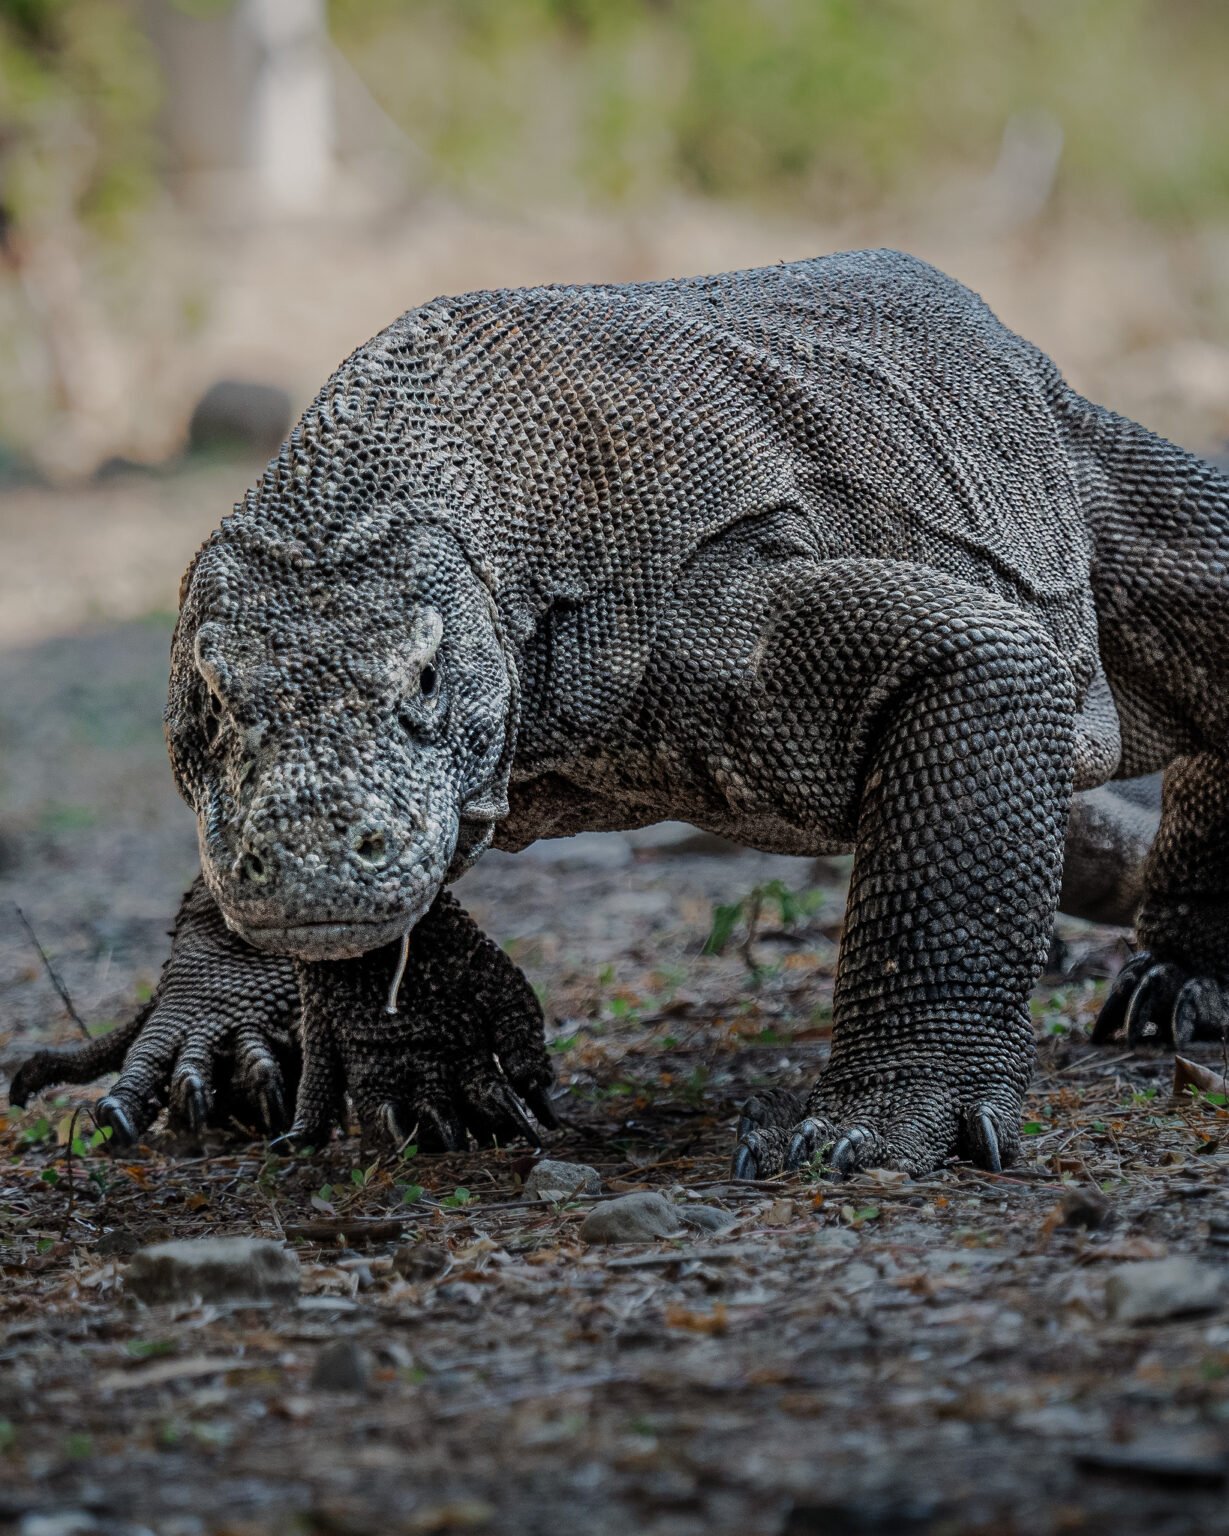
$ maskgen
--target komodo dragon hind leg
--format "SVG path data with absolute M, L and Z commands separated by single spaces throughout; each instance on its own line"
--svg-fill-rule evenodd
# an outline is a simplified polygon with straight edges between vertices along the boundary
M 411 934 L 408 965 L 398 990 L 397 1013 L 388 1013 L 390 983 L 398 967 L 400 946 L 395 944 L 353 960 L 297 963 L 303 1006 L 304 1068 L 291 1136 L 313 1143 L 331 1128 L 336 1102 L 347 1093 L 364 1133 L 388 1144 L 412 1139 L 426 1151 L 461 1149 L 469 1132 L 479 1144 L 540 1139 L 529 1110 L 542 1127 L 558 1126 L 549 1095 L 554 1073 L 544 1044 L 542 1009 L 528 981 L 502 950 L 482 933 L 450 894 L 443 892 Z
M 1229 761 L 1217 754 L 1206 753 L 1177 760 L 1165 774 L 1161 827 L 1144 871 L 1144 897 L 1136 926 L 1141 949 L 1122 969 L 1102 1007 L 1091 1038 L 1104 1044 L 1124 1030 L 1129 1044 L 1184 1048 L 1192 1039 L 1222 1039 L 1229 1028 Z

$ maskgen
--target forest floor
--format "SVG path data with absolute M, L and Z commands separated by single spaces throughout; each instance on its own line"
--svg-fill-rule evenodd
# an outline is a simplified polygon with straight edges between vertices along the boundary
M 1107 1307 L 1107 1284 L 1131 1289 L 1145 1261 L 1183 1255 L 1221 1271 L 1229 1264 L 1229 1119 L 1215 1102 L 1170 1102 L 1171 1060 L 1086 1045 L 1086 1029 L 1126 942 L 1116 933 L 1065 923 L 1065 968 L 1036 992 L 1039 1068 L 1026 1110 L 1024 1161 L 999 1177 L 956 1163 L 921 1181 L 871 1173 L 842 1183 L 794 1176 L 749 1187 L 726 1180 L 737 1105 L 757 1084 L 807 1084 L 827 1056 L 843 867 L 610 836 L 485 859 L 458 893 L 542 989 L 562 1088 L 550 1155 L 596 1167 L 606 1196 L 644 1188 L 726 1209 L 736 1220 L 723 1232 L 627 1247 L 587 1247 L 578 1231 L 591 1200 L 552 1206 L 524 1198 L 527 1150 L 380 1159 L 352 1138 L 294 1157 L 220 1137 L 189 1145 L 160 1133 L 113 1157 L 73 1115 L 96 1091 L 68 1091 L 0 1121 L 0 1527 L 31 1536 L 333 1536 L 466 1532 L 777 1536 L 849 1532 L 1210 1532 L 1229 1529 L 1229 1309 L 1125 1322 Z M 159 732 L 170 621 L 160 617 L 0 651 L 0 1067 L 9 1072 L 35 1044 L 75 1034 L 13 907 L 20 905 L 93 1031 L 126 1017 L 155 983 L 170 915 L 195 866 L 192 820 L 172 791 Z M 299 1302 L 146 1306 L 125 1293 L 125 1269 L 140 1244 L 202 1234 L 263 1235 L 291 1243 L 303 1265 Z M 341 1341 L 365 1366 L 351 1391 L 330 1390 L 316 1366 Z M 405 1244 L 424 1261 L 407 1277 L 392 1262 Z M 715 928 L 730 931 L 722 954 L 701 952 Z

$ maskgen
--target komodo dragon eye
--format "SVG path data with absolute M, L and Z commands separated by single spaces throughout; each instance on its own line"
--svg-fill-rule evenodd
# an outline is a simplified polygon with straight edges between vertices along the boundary
M 421 695 L 428 699 L 432 698 L 437 694 L 439 678 L 437 670 L 434 665 L 429 664 L 424 666 L 420 674 L 419 683 Z

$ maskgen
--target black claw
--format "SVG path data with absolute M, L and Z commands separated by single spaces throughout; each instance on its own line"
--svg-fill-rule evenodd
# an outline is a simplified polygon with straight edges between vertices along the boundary
M 398 1113 L 397 1107 L 392 1101 L 385 1101 L 378 1106 L 373 1122 L 382 1138 L 394 1146 L 401 1146 L 410 1139 L 410 1133 L 404 1127 Z
M 849 1134 L 840 1138 L 833 1147 L 829 1159 L 829 1164 L 833 1172 L 843 1175 L 847 1175 L 853 1171 L 856 1161 L 856 1143 Z
M 280 1085 L 274 1080 L 262 1087 L 258 1094 L 258 1105 L 266 1131 L 272 1132 L 285 1122 L 286 1114 L 286 1104 Z
M 1177 967 L 1164 961 L 1151 966 L 1135 988 L 1127 1009 L 1126 1024 L 1128 1042 L 1133 1046 L 1144 1044 L 1169 1046 L 1173 1044 L 1173 1010 L 1183 979 Z
M 735 1180 L 753 1180 L 759 1177 L 758 1160 L 752 1148 L 741 1140 L 734 1150 L 731 1162 L 731 1178 Z
M 117 1099 L 109 1095 L 99 1101 L 95 1112 L 98 1122 L 112 1129 L 112 1144 L 117 1145 L 132 1145 L 138 1140 L 138 1134 L 130 1118 Z
M 304 1123 L 296 1121 L 284 1132 L 268 1142 L 269 1151 L 282 1147 L 293 1150 L 306 1145 L 317 1147 L 330 1139 L 330 1131 L 318 1129 L 314 1131 Z
M 800 1124 L 789 1142 L 784 1164 L 787 1170 L 796 1170 L 810 1163 L 822 1146 L 824 1128 L 813 1117 L 807 1117 Z
M 977 1125 L 980 1132 L 982 1160 L 984 1166 L 994 1173 L 1002 1173 L 1002 1164 L 996 1128 L 988 1112 L 983 1109 L 977 1115 Z
M 515 1093 L 500 1084 L 494 1097 L 515 1130 L 532 1145 L 538 1148 L 541 1144 L 541 1139 L 536 1128 Z
M 203 1129 L 208 1115 L 208 1104 L 200 1078 L 192 1078 L 189 1083 L 183 1096 L 184 1117 L 190 1130 L 195 1133 Z
M 550 1130 L 560 1129 L 560 1122 L 554 1109 L 547 1089 L 538 1085 L 533 1085 L 525 1090 L 523 1094 L 524 1101 L 542 1126 Z
M 1126 1019 L 1128 1008 L 1139 979 L 1152 964 L 1151 954 L 1145 951 L 1136 955 L 1122 967 L 1114 981 L 1093 1027 L 1091 1042 L 1097 1044 L 1106 1043 L 1118 1033 Z
M 419 1145 L 425 1151 L 457 1152 L 465 1149 L 466 1137 L 464 1129 L 449 1109 L 441 1109 L 433 1105 L 426 1105 L 421 1109 L 418 1124 Z

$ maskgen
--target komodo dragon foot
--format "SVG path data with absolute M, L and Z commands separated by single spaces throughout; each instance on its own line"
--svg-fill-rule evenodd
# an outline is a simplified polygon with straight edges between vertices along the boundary
M 842 1176 L 871 1166 L 897 1169 L 916 1175 L 930 1171 L 944 1154 L 953 1153 L 995 1173 L 1014 1157 L 1019 1141 L 1020 1094 L 1001 1084 L 982 1093 L 961 1091 L 950 1080 L 878 1082 L 856 1090 L 820 1080 L 809 1099 L 787 1091 L 771 1090 L 749 1098 L 741 1111 L 731 1172 L 738 1179 L 756 1178 L 813 1165 Z
M 1160 828 L 1143 873 L 1144 894 L 1135 925 L 1140 952 L 1122 968 L 1102 1008 L 1091 1037 L 1102 1044 L 1124 1029 L 1129 1044 L 1182 1048 L 1195 1039 L 1222 1039 L 1229 1028 L 1229 900 L 1224 892 L 1229 853 L 1229 765 L 1222 754 L 1208 752 L 1178 759 L 1165 772 Z
M 317 1143 L 336 1123 L 342 1091 L 348 1094 L 363 1132 L 389 1144 L 414 1140 L 423 1151 L 460 1150 L 469 1132 L 480 1145 L 526 1138 L 537 1145 L 540 1137 L 526 1106 L 544 1128 L 558 1127 L 548 1094 L 555 1075 L 544 1045 L 542 1009 L 526 978 L 496 944 L 485 936 L 456 900 L 443 891 L 411 934 L 408 969 L 394 989 L 401 946 L 395 944 L 353 960 L 296 963 L 303 1005 L 302 1032 L 304 1060 L 291 1136 Z
M 1102 1006 L 1091 1035 L 1092 1043 L 1106 1044 L 1124 1031 L 1130 1046 L 1145 1045 L 1182 1049 L 1193 1040 L 1221 1040 L 1229 1028 L 1229 984 L 1148 951 L 1139 952 L 1122 968 Z
M 347 1092 L 365 1129 L 381 1126 L 392 1136 L 416 1112 L 423 1150 L 462 1144 L 458 1121 L 482 1139 L 538 1136 L 516 1097 L 519 1092 L 545 1127 L 557 1124 L 546 1092 L 554 1078 L 543 1040 L 541 1007 L 523 975 L 449 896 L 443 894 L 415 930 L 397 1017 L 383 1014 L 398 953 L 397 946 L 339 965 L 304 965 L 252 949 L 228 930 L 200 879 L 184 898 L 172 932 L 173 946 L 153 997 L 127 1025 L 80 1045 L 39 1050 L 22 1065 L 11 1084 L 10 1101 L 19 1108 L 53 1084 L 89 1082 L 116 1070 L 120 1078 L 94 1111 L 118 1145 L 136 1141 L 166 1106 L 173 1126 L 195 1132 L 210 1123 L 320 1141 L 344 1118 Z M 381 1123 L 378 1110 L 385 1100 L 398 1105 L 398 1119 Z M 387 1038 L 375 1057 L 366 1044 L 372 1032 Z
M 20 1107 L 47 1088 L 61 1083 L 88 1083 L 109 1072 L 121 1073 L 113 1088 L 95 1107 L 96 1118 L 120 1144 L 136 1141 L 165 1105 L 174 1126 L 196 1132 L 206 1124 L 233 1124 L 273 1132 L 285 1128 L 297 1081 L 299 1052 L 295 1029 L 300 1004 L 292 961 L 254 951 L 227 929 L 216 905 L 199 877 L 184 897 L 172 930 L 172 949 L 152 998 L 128 1024 L 82 1045 L 39 1050 L 20 1067 L 10 1087 L 10 1102 Z

